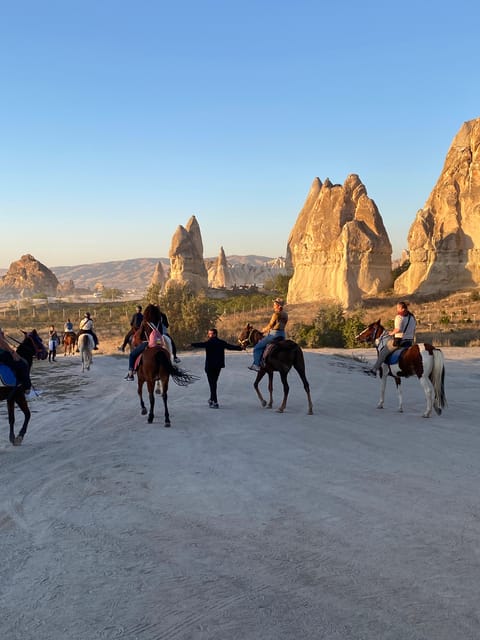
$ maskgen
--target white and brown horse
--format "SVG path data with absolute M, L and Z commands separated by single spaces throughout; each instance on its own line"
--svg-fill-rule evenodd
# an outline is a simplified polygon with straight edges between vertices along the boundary
M 432 407 L 439 416 L 447 404 L 444 385 L 445 371 L 443 354 L 441 350 L 427 343 L 423 343 L 404 348 L 400 348 L 389 355 L 382 366 L 381 373 L 380 399 L 377 408 L 383 408 L 384 402 L 387 377 L 390 376 L 394 378 L 396 385 L 398 401 L 398 411 L 403 412 L 403 400 L 401 382 L 402 377 L 407 378 L 411 376 L 417 377 L 424 391 L 426 400 L 426 408 L 422 416 L 426 418 L 431 417 Z M 391 337 L 379 321 L 372 323 L 355 338 L 360 342 L 376 344 L 377 354 Z

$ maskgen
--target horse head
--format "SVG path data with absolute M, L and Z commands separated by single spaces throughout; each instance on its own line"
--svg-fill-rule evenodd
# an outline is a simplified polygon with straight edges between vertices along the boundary
M 48 352 L 35 328 L 32 331 L 28 332 L 21 330 L 24 335 L 24 339 L 17 349 L 17 352 L 29 362 L 33 360 L 34 354 L 38 360 L 44 360 L 48 357 Z
M 249 322 L 241 332 L 238 337 L 238 342 L 244 349 L 249 346 L 253 346 L 252 338 L 252 334 L 254 330 L 253 326 Z
M 355 338 L 357 342 L 369 343 L 373 343 L 383 334 L 385 330 L 381 323 L 380 319 L 370 324 L 359 334 Z

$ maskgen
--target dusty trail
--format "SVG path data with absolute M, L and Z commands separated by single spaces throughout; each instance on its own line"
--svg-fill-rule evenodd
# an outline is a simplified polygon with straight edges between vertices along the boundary
M 173 428 L 164 430 L 160 397 L 153 426 L 140 413 L 135 384 L 125 382 L 126 357 L 95 355 L 92 370 L 82 375 L 78 357 L 35 365 L 34 379 L 47 393 L 31 407 L 35 411 L 23 446 L 15 448 L 9 444 L 5 407 L 0 410 L 0 548 L 2 555 L 0 590 L 0 637 L 12 640 L 83 640 L 123 638 L 145 640 L 372 639 L 470 639 L 479 638 L 478 571 L 479 397 L 478 393 L 480 352 L 446 348 L 448 410 L 440 417 L 422 420 L 423 393 L 415 381 L 406 381 L 404 414 L 396 414 L 392 388 L 383 411 L 376 410 L 377 382 L 361 373 L 361 365 L 335 349 L 305 354 L 316 414 L 307 417 L 304 390 L 293 372 L 290 377 L 291 395 L 285 415 L 261 409 L 252 387 L 253 373 L 247 370 L 251 355 L 230 353 L 219 383 L 220 410 L 210 410 L 202 354 L 182 355 L 182 366 L 203 377 L 188 389 L 171 385 L 169 397 Z M 277 380 L 276 406 L 282 398 Z M 359 352 L 372 359 L 372 351 Z

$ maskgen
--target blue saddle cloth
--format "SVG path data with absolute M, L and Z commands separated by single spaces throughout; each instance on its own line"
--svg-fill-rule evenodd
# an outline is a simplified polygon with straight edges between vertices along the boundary
M 397 364 L 402 353 L 405 351 L 406 347 L 402 348 L 398 348 L 385 359 L 385 363 L 389 365 L 393 365 Z
M 16 386 L 17 382 L 16 377 L 13 371 L 6 365 L 0 363 L 0 379 L 4 386 Z

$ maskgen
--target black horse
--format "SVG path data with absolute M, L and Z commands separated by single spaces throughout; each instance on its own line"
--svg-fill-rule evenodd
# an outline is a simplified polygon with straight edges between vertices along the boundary
M 263 407 L 272 408 L 273 400 L 273 372 L 278 371 L 282 381 L 284 394 L 282 403 L 277 411 L 282 412 L 285 410 L 289 391 L 289 386 L 287 380 L 288 373 L 293 366 L 298 373 L 303 383 L 308 402 L 308 415 L 313 415 L 313 410 L 309 384 L 305 372 L 305 363 L 302 349 L 293 340 L 281 340 L 274 343 L 265 359 L 265 363 L 262 364 L 254 383 L 254 387 L 258 397 Z M 259 330 L 255 329 L 249 323 L 239 335 L 238 340 L 243 347 L 252 347 L 262 339 L 263 335 Z M 259 389 L 259 383 L 266 373 L 268 376 L 269 404 L 265 401 Z M 271 345 L 267 345 L 267 350 L 270 346 Z
M 25 396 L 25 389 L 22 387 L 8 386 L 0 386 L 0 401 L 6 400 L 8 409 L 8 417 L 10 428 L 9 439 L 12 445 L 21 445 L 26 432 L 31 415 Z M 35 329 L 28 333 L 24 331 L 24 339 L 15 350 L 27 363 L 30 370 L 34 356 L 38 359 L 43 360 L 47 357 L 48 352 L 36 330 Z M 15 418 L 15 402 L 24 414 L 24 421 L 21 429 L 17 436 L 15 436 L 14 428 Z

